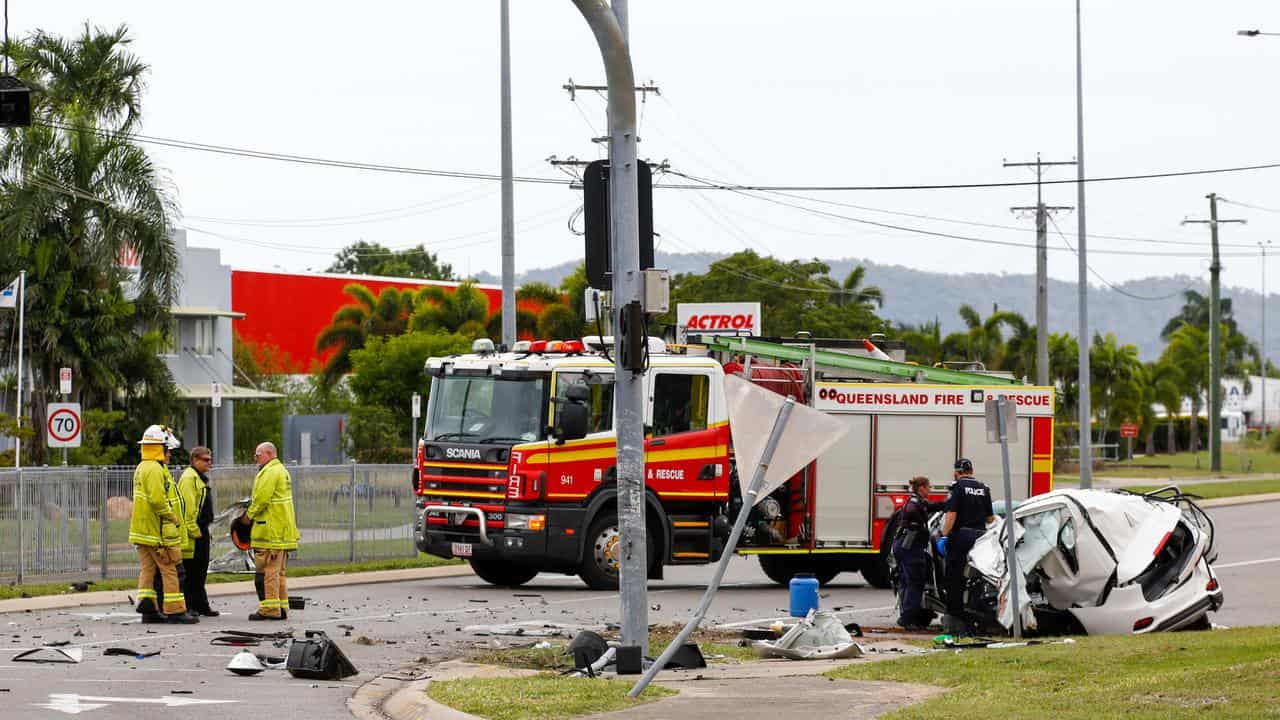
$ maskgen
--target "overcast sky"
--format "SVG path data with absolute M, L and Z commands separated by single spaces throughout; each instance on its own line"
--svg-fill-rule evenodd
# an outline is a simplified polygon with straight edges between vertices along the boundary
M 1028 168 L 1003 169 L 1001 161 L 1068 160 L 1076 156 L 1073 0 L 986 2 L 795 2 L 631 0 L 631 36 L 637 80 L 654 80 L 662 92 L 641 105 L 640 154 L 694 176 L 766 185 L 842 185 L 1001 182 L 1033 179 Z M 143 113 L 145 134 L 220 145 L 408 167 L 497 173 L 499 169 L 498 2 L 174 2 L 110 0 L 14 1 L 9 9 L 12 36 L 38 28 L 71 36 L 85 23 L 130 26 L 136 53 L 152 67 Z M 1241 27 L 1280 32 L 1280 5 L 1270 1 L 1085 0 L 1084 54 L 1087 176 L 1100 176 L 1280 163 L 1280 108 L 1274 84 L 1280 67 L 1280 37 L 1238 37 Z M 338 248 L 360 239 L 400 248 L 424 242 L 462 273 L 499 270 L 499 183 L 316 167 L 149 146 L 177 193 L 192 243 L 222 248 L 224 261 L 238 268 L 324 269 Z M 879 228 L 725 191 L 655 190 L 655 221 L 661 250 L 733 252 L 744 247 L 785 258 L 854 257 L 936 271 L 1034 272 L 1033 251 Z M 605 99 L 589 91 L 571 101 L 564 82 L 603 83 L 603 65 L 588 28 L 569 0 L 512 0 L 515 167 L 518 176 L 566 177 L 544 161 L 550 156 L 596 159 L 603 150 L 589 139 L 603 133 Z M 1089 233 L 1163 242 L 1092 238 L 1089 263 L 1105 280 L 1208 272 L 1208 229 L 1179 221 L 1207 215 L 1206 193 L 1280 211 L 1280 169 L 1243 173 L 1089 185 L 1087 199 Z M 1034 187 L 960 190 L 796 193 L 847 207 L 767 195 L 835 214 L 987 240 L 1033 244 L 1033 222 L 1007 208 L 1034 204 Z M 582 240 L 567 229 L 581 194 L 564 186 L 519 184 L 515 196 L 518 271 L 582 258 Z M 1246 217 L 1250 224 L 1223 226 L 1224 284 L 1258 288 L 1257 241 L 1280 238 L 1280 213 L 1223 204 L 1219 217 Z M 1077 261 L 1050 227 L 1050 275 L 1073 280 Z M 1048 204 L 1075 205 L 1074 185 L 1045 186 Z M 1063 212 L 1055 223 L 1075 243 L 1076 217 Z M 1049 178 L 1073 178 L 1073 167 L 1051 168 Z

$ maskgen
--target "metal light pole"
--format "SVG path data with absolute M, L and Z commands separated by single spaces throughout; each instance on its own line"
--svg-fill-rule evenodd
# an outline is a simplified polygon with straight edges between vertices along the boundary
M 510 58 L 509 0 L 500 0 L 500 71 L 501 99 L 500 106 L 501 141 L 501 195 L 502 315 L 502 344 L 511 349 L 516 341 L 516 306 L 514 282 L 514 224 Z
M 1266 281 L 1266 250 L 1271 243 L 1270 239 L 1258 242 L 1261 252 L 1261 289 L 1262 293 L 1261 314 L 1261 392 L 1262 397 L 1261 412 L 1261 437 L 1265 438 L 1267 434 L 1267 394 L 1266 389 L 1268 352 L 1267 347 L 1267 339 L 1266 310 L 1267 304 Z
M 605 65 L 608 90 L 608 109 L 610 145 L 610 222 L 613 269 L 615 380 L 617 499 L 621 557 L 619 561 L 622 646 L 639 646 L 643 655 L 648 650 L 647 566 L 644 511 L 643 375 L 628 368 L 621 344 L 623 331 L 632 337 L 643 328 L 624 325 L 623 318 L 641 304 L 636 144 L 636 111 L 634 74 L 628 46 L 619 17 L 626 19 L 626 3 L 616 3 L 612 9 L 604 0 L 572 0 L 594 33 Z
M 1280 33 L 1263 32 L 1255 29 L 1251 30 L 1238 30 L 1236 34 L 1242 36 L 1252 37 L 1261 36 L 1280 36 Z
M 1082 77 L 1081 0 L 1076 0 L 1076 89 L 1077 111 L 1077 154 L 1078 266 L 1078 304 L 1079 310 L 1078 369 L 1079 443 L 1080 471 L 1079 487 L 1083 489 L 1092 488 L 1090 383 L 1089 351 L 1090 347 L 1087 299 L 1088 286 L 1086 248 L 1085 164 Z

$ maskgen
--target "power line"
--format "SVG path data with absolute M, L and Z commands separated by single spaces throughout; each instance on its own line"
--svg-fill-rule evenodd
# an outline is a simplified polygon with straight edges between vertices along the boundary
M 1136 300 L 1145 301 L 1163 301 L 1182 295 L 1194 285 L 1194 281 L 1178 291 L 1167 295 L 1150 297 L 1134 294 L 1115 285 L 1107 280 L 1091 266 L 1086 263 L 1086 267 L 1093 276 L 1104 285 L 1117 293 Z M 1048 219 L 1066 246 L 1072 253 L 1076 253 L 1075 247 L 1070 242 L 1061 230 L 1052 215 L 1047 215 Z
M 53 122 L 33 122 L 33 124 L 62 130 L 89 131 L 105 137 L 123 136 L 128 139 L 149 144 L 228 155 L 292 163 L 400 174 L 493 181 L 502 180 L 498 174 L 424 168 L 332 159 L 157 137 L 133 132 L 119 132 L 94 128 L 76 128 Z M 669 172 L 700 184 L 695 186 L 683 184 L 655 184 L 655 188 L 670 189 L 774 192 L 787 191 L 815 192 L 836 191 L 906 191 L 1024 187 L 1034 185 L 1036 181 L 883 185 L 748 185 L 701 179 L 674 171 Z M 1280 162 L 1251 165 L 1087 178 L 1080 180 L 1050 180 L 1043 184 L 1066 184 L 1129 181 L 1256 171 L 1280 168 Z M 525 183 L 567 185 L 569 181 L 553 178 L 518 176 L 513 181 Z
M 1219 197 L 1218 200 L 1223 203 L 1254 210 L 1265 212 L 1280 214 L 1280 209 L 1271 208 L 1242 202 L 1229 200 L 1225 198 Z M 1223 246 L 1227 246 L 1229 244 L 1223 243 L 1219 243 Z
M 755 194 L 746 191 L 731 190 L 741 195 L 773 204 L 788 207 L 824 217 L 839 219 L 862 224 L 916 234 L 975 243 L 1007 247 L 1034 248 L 1033 244 L 976 237 L 875 221 L 826 211 Z M 1106 254 L 1151 257 L 1155 256 L 1168 257 L 1204 257 L 1204 253 L 1188 252 L 1163 252 L 1143 250 L 1100 249 L 1094 252 Z M 1238 253 L 1231 256 L 1253 256 L 1253 253 Z M 1050 248 L 1059 251 L 1066 251 L 1062 248 Z
M 700 189 L 771 191 L 899 191 L 998 188 L 1008 187 L 1022 187 L 1036 185 L 1035 181 L 885 185 L 742 185 L 717 181 L 705 181 L 673 171 L 671 173 L 709 185 Z M 1280 162 L 1251 165 L 1139 174 L 1095 177 L 1091 178 L 1043 181 L 1043 184 L 1072 184 L 1143 180 L 1255 171 L 1280 168 Z

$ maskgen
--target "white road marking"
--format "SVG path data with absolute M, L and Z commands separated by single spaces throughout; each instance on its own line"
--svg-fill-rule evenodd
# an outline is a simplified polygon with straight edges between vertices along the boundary
M 180 707 L 196 705 L 235 703 L 239 701 L 178 697 L 142 698 L 103 696 L 91 696 L 56 693 L 48 695 L 49 699 L 47 703 L 35 703 L 31 705 L 70 714 L 79 714 L 86 711 L 103 708 L 112 703 L 126 703 L 159 704 L 168 707 Z
M 1212 566 L 1214 570 L 1228 569 L 1276 562 L 1280 562 L 1280 557 L 1269 558 L 1246 561 L 1224 564 L 1215 564 Z

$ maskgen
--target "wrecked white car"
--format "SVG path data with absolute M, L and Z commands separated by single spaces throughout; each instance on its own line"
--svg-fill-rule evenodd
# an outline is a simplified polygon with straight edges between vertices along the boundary
M 1211 627 L 1207 614 L 1222 607 L 1223 592 L 1210 564 L 1216 559 L 1213 522 L 1191 499 L 1173 486 L 1145 495 L 1103 490 L 1059 490 L 1024 501 L 1015 508 L 1019 607 L 1024 629 L 1045 634 L 1068 633 L 1107 634 L 1152 632 Z M 977 542 L 969 555 L 965 604 L 970 626 L 977 632 L 1009 631 L 1013 623 L 1009 580 L 1005 565 L 1005 521 L 999 518 Z M 933 579 L 925 594 L 925 607 L 943 613 L 945 605 L 936 588 L 942 585 L 943 563 L 931 544 Z M 935 533 L 941 522 L 941 513 L 932 520 Z

